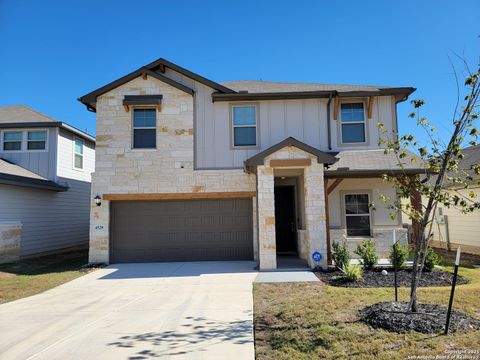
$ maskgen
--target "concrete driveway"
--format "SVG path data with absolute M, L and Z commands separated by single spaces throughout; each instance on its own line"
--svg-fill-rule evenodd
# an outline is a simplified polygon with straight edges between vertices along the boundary
M 187 263 L 124 264 L 110 266 L 38 295 L 5 304 L 0 306 L 0 359 L 147 359 L 156 357 L 182 359 L 254 359 L 252 283 L 257 276 L 253 262 L 199 262 Z

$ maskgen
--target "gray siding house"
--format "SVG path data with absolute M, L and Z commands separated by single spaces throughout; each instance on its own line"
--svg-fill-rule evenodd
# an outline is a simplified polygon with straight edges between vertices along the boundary
M 95 138 L 84 132 L 49 117 L 23 105 L 0 107 L 0 262 L 7 262 L 23 257 L 88 244 L 91 174 L 94 170 L 95 156 Z
M 311 266 L 317 265 L 311 256 L 320 252 L 320 266 L 326 266 L 331 260 L 331 242 L 344 241 L 352 247 L 364 239 L 374 239 L 381 257 L 387 255 L 395 230 L 399 238 L 404 232 L 400 216 L 392 220 L 389 209 L 380 202 L 381 195 L 396 199 L 395 189 L 380 178 L 385 173 L 401 173 L 394 156 L 389 156 L 377 145 L 380 134 L 378 123 L 382 122 L 390 136 L 397 136 L 396 105 L 414 92 L 414 88 L 255 81 L 214 82 L 164 59 L 158 59 L 80 98 L 81 102 L 97 115 L 96 169 L 92 179 L 92 193 L 102 198 L 98 205 L 91 201 L 90 262 L 134 262 L 224 260 L 255 260 L 261 270 L 281 267 L 286 259 L 299 259 Z M 411 163 L 406 163 L 407 173 L 418 174 L 424 170 Z M 368 206 L 370 202 L 375 202 L 375 212 Z

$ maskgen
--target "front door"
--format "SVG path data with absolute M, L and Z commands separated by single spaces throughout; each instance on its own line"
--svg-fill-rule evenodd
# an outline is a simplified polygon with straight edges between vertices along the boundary
M 297 254 L 296 231 L 295 200 L 294 186 L 279 186 L 274 188 L 275 200 L 275 219 L 276 241 L 276 246 L 277 254 Z

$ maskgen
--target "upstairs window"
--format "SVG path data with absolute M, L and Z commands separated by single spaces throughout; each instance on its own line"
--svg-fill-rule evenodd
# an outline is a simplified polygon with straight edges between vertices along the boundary
M 365 128 L 365 122 L 364 103 L 341 103 L 341 135 L 342 143 L 366 143 Z
M 83 168 L 84 148 L 84 141 L 78 138 L 74 138 L 74 168 L 78 170 L 82 170 Z
M 6 151 L 20 151 L 22 148 L 22 132 L 20 131 L 11 131 L 7 132 L 3 132 L 3 150 Z
M 256 106 L 252 105 L 246 106 L 232 106 L 233 136 L 233 143 L 234 147 L 255 146 L 257 145 L 257 129 Z
M 156 148 L 156 109 L 133 109 L 133 148 L 138 149 L 152 149 Z
M 346 194 L 345 197 L 345 210 L 346 222 L 347 236 L 371 236 L 370 218 L 369 195 L 367 194 Z
M 47 131 L 28 131 L 27 134 L 27 150 L 45 150 L 46 148 Z

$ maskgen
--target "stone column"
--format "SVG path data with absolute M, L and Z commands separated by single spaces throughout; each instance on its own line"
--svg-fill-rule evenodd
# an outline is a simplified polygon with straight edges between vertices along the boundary
M 275 215 L 274 192 L 274 178 L 273 169 L 262 165 L 257 167 L 257 194 L 258 204 L 257 208 L 258 218 L 258 230 L 259 252 L 259 266 L 261 270 L 266 269 L 276 269 L 276 249 L 275 226 Z
M 327 268 L 327 252 L 326 229 L 325 197 L 324 188 L 324 175 L 323 164 L 315 162 L 305 169 L 304 177 L 305 187 L 305 221 L 307 242 L 309 245 L 309 251 L 307 259 L 310 267 L 316 266 L 312 259 L 312 252 L 319 251 L 322 256 L 320 264 L 323 268 Z

